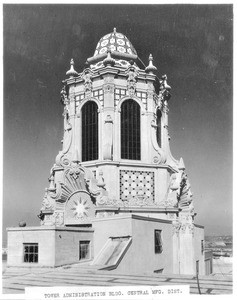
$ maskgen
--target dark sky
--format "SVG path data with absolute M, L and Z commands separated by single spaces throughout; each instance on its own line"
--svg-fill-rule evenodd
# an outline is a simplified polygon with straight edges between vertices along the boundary
M 60 102 L 61 81 L 65 78 L 65 73 L 69 68 L 69 61 L 73 56 L 75 63 L 75 69 L 81 73 L 87 58 L 93 55 L 97 43 L 102 36 L 111 32 L 115 26 L 118 32 L 125 34 L 135 47 L 140 58 L 147 64 L 149 53 L 153 54 L 155 64 L 158 70 L 157 75 L 167 74 L 169 83 L 172 87 L 172 97 L 169 103 L 169 131 L 171 138 L 171 152 L 176 159 L 183 157 L 194 195 L 194 203 L 197 214 L 196 223 L 204 225 L 206 234 L 232 234 L 232 78 L 233 14 L 231 5 L 45 5 L 24 5 L 8 4 L 3 7 L 4 34 L 4 122 L 3 221 L 3 234 L 4 246 L 6 241 L 5 227 L 18 226 L 19 221 L 24 220 L 30 225 L 38 225 L 39 221 L 36 216 L 40 209 L 50 170 L 61 147 L 61 142 L 63 135 L 63 108 Z

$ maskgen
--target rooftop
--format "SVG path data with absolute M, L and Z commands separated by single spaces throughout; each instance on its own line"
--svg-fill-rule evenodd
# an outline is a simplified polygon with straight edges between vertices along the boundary
M 158 286 L 173 285 L 190 285 L 190 294 L 198 294 L 197 278 L 191 275 L 157 274 L 152 273 L 143 275 L 139 274 L 121 274 L 115 271 L 117 270 L 108 271 L 98 270 L 93 266 L 79 264 L 75 264 L 53 269 L 47 268 L 36 268 L 32 269 L 28 268 L 7 268 L 3 274 L 3 293 L 19 294 L 23 294 L 26 286 L 31 287 L 70 286 L 111 286 L 144 285 Z M 208 276 L 199 276 L 199 282 L 201 294 L 209 294 L 213 295 L 220 294 L 232 294 L 232 276 L 226 276 L 214 277 L 211 275 Z

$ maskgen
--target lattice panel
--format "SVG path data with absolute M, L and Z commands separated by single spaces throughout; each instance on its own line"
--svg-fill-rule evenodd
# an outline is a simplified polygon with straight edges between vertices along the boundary
M 120 194 L 121 200 L 127 200 L 131 198 L 138 197 L 143 197 L 148 199 L 149 200 L 154 200 L 154 172 L 136 171 L 124 170 L 120 170 Z

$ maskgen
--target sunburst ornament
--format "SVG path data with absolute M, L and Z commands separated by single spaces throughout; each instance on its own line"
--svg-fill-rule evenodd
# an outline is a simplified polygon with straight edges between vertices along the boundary
M 70 209 L 74 211 L 73 212 L 74 216 L 78 219 L 83 219 L 88 217 L 88 213 L 89 213 L 90 206 L 88 206 L 87 201 L 88 200 L 82 200 L 80 196 L 80 199 L 79 199 L 75 201 L 74 202 L 75 205 Z

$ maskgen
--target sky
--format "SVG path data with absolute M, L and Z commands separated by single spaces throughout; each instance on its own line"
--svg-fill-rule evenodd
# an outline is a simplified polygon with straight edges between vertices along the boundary
M 3 126 L 3 246 L 6 246 L 6 227 L 18 226 L 19 221 L 26 221 L 27 226 L 40 225 L 37 216 L 40 210 L 45 189 L 48 185 L 49 172 L 55 161 L 55 157 L 62 148 L 61 141 L 63 137 L 63 107 L 60 101 L 60 92 L 71 57 L 75 62 L 75 68 L 79 73 L 83 70 L 87 58 L 93 55 L 97 43 L 102 36 L 113 31 L 114 26 L 120 32 L 126 35 L 133 45 L 142 61 L 147 65 L 149 54 L 152 53 L 158 76 L 167 74 L 172 96 L 169 102 L 169 128 L 171 152 L 176 159 L 183 157 L 194 198 L 194 205 L 197 215 L 194 223 L 205 225 L 205 235 L 232 235 L 232 179 L 233 91 L 233 61 L 232 57 L 233 37 L 233 16 L 232 5 L 114 5 L 94 5 L 90 4 L 70 5 L 40 4 L 30 5 L 4 4 L 3 9 L 3 51 L 4 57 L 3 76 L 4 80 Z

